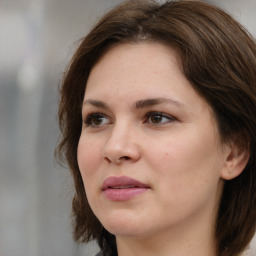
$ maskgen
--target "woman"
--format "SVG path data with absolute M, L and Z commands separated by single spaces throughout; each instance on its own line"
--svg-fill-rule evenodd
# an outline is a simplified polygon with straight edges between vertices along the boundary
M 248 33 L 226 13 L 218 8 L 205 3 L 194 1 L 178 1 L 161 4 L 147 0 L 126 2 L 107 13 L 84 39 L 74 56 L 62 83 L 59 117 L 63 137 L 58 149 L 59 154 L 64 154 L 74 178 L 75 192 L 73 203 L 74 223 L 74 236 L 76 240 L 85 242 L 96 238 L 101 249 L 101 255 L 129 256 L 134 255 L 156 255 L 237 256 L 245 251 L 255 231 L 256 198 L 255 194 L 256 182 L 255 144 L 256 136 L 256 45 Z

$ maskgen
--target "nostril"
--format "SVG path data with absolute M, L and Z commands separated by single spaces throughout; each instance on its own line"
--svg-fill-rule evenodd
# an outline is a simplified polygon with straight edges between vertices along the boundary
M 103 157 L 104 161 L 109 162 L 107 163 L 112 163 L 119 164 L 124 161 L 124 162 L 126 161 L 130 161 L 134 158 L 127 156 L 123 155 L 125 156 L 117 157 L 105 156 Z
M 130 160 L 131 158 L 127 156 L 124 156 L 119 159 L 127 160 Z
M 109 163 L 111 163 L 111 161 L 108 157 L 104 157 L 104 161 L 105 160 Z

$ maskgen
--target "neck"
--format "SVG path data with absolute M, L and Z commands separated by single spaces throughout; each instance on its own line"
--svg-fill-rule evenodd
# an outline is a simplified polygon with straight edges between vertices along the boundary
M 168 237 L 168 240 L 166 237 L 162 238 L 162 237 L 143 239 L 119 238 L 117 241 L 118 256 L 156 256 L 154 255 L 163 256 L 169 255 L 176 256 L 182 256 L 186 255 L 195 256 L 217 256 L 214 247 L 214 243 L 208 239 L 204 237 L 196 241 L 192 241 L 192 239 L 188 238 L 183 238 L 183 239 L 176 237 L 180 235 L 177 234 L 177 236 L 172 238 Z

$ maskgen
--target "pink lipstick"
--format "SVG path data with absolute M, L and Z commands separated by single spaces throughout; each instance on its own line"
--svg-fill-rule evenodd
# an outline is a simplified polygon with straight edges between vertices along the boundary
M 104 194 L 109 200 L 114 201 L 126 201 L 131 199 L 149 190 L 150 188 L 148 185 L 141 182 L 132 178 L 125 176 L 121 176 L 119 177 L 115 176 L 111 176 L 104 181 L 102 186 L 102 190 Z

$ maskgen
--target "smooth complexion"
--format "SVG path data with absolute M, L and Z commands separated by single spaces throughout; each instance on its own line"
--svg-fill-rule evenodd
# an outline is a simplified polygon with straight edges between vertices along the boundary
M 156 43 L 119 44 L 108 51 L 92 69 L 86 87 L 82 112 L 84 122 L 78 147 L 78 162 L 89 203 L 94 213 L 106 229 L 116 236 L 119 256 L 149 255 L 196 256 L 215 256 L 214 243 L 214 222 L 223 186 L 223 176 L 227 175 L 232 152 L 230 146 L 221 144 L 215 119 L 210 106 L 195 91 L 182 72 L 179 56 L 175 50 Z M 145 188 L 138 193 L 134 184 L 125 183 L 122 179 L 132 179 L 141 183 Z M 134 189 L 132 196 L 128 196 L 130 189 Z M 110 196 L 105 192 L 106 188 L 110 189 Z

